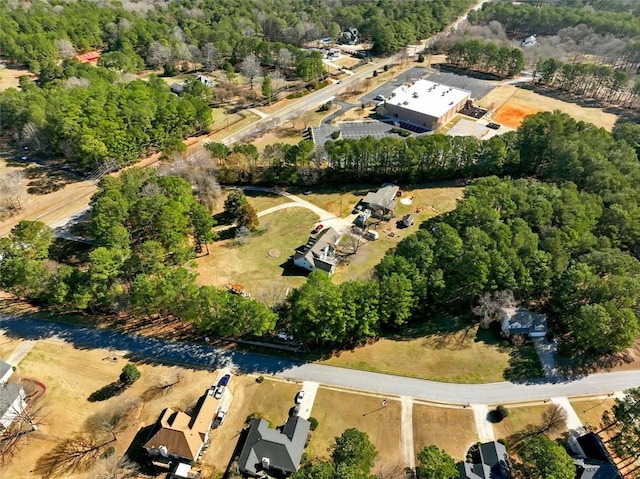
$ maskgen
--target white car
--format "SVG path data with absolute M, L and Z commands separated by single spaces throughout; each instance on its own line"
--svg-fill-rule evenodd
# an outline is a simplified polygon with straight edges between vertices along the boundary
M 300 404 L 302 401 L 305 395 L 305 392 L 306 391 L 302 390 L 298 392 L 296 396 L 295 401 L 296 404 Z
M 214 396 L 215 399 L 220 399 L 223 395 L 226 387 L 224 386 L 218 386 L 213 396 Z

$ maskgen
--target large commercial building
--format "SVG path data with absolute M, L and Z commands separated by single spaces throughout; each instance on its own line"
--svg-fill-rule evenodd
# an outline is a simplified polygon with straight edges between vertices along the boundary
M 464 107 L 467 101 L 471 99 L 471 92 L 446 85 L 420 79 L 409 85 L 400 86 L 391 93 L 391 97 L 385 100 L 384 105 L 385 114 L 390 117 L 432 130 L 436 131 L 449 121 L 458 111 Z

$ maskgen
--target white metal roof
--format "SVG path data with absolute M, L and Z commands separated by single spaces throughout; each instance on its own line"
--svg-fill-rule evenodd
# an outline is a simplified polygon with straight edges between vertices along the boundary
M 436 83 L 426 80 L 416 80 L 412 85 L 403 85 L 392 91 L 392 96 L 386 100 L 386 104 L 389 104 L 435 117 L 440 117 L 449 111 L 452 107 L 465 99 L 470 97 L 471 92 L 446 85 Z

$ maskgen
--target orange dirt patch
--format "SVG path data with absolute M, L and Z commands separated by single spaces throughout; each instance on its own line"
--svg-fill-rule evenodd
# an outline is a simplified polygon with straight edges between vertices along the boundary
M 537 113 L 543 110 L 531 106 L 514 104 L 506 104 L 505 106 L 501 107 L 493 117 L 493 121 L 514 128 L 518 128 L 522 123 L 526 117 Z

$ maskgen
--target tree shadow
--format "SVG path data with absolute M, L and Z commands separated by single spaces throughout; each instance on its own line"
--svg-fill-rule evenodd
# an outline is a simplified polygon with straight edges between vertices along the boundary
M 115 381 L 111 383 L 106 385 L 90 394 L 87 398 L 89 402 L 99 402 L 104 401 L 117 396 L 123 393 L 126 389 L 126 385 L 119 381 Z
M 75 266 L 87 264 L 89 260 L 89 254 L 94 246 L 76 241 L 72 241 L 62 238 L 54 238 L 49 249 L 49 258 L 57 262 Z
M 521 383 L 533 383 L 538 382 L 544 378 L 544 373 L 538 357 L 532 345 L 523 345 L 521 346 L 513 347 L 509 354 L 509 363 L 503 374 L 505 380 Z

